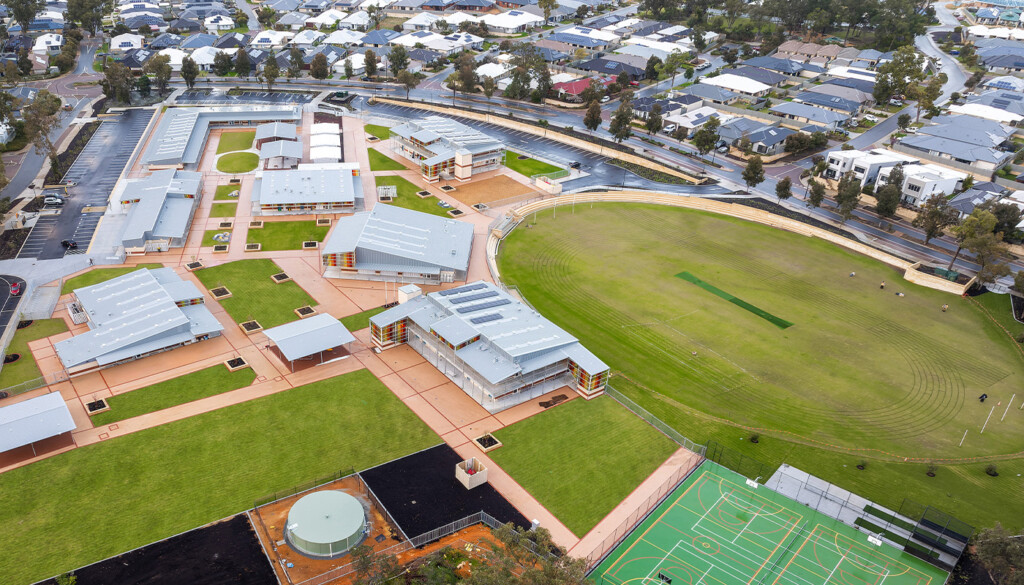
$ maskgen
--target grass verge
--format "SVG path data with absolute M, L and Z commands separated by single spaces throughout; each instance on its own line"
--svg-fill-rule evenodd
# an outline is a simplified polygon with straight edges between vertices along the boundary
M 253 259 L 237 261 L 199 270 L 194 273 L 208 290 L 221 286 L 227 287 L 231 291 L 232 297 L 218 301 L 238 324 L 256 318 L 264 328 L 273 327 L 296 320 L 294 309 L 308 305 L 319 304 L 293 281 L 278 284 L 272 281 L 271 276 L 282 271 L 271 259 Z
M 387 309 L 383 307 L 378 307 L 366 311 L 345 317 L 340 319 L 341 323 L 350 331 L 354 331 L 370 327 L 369 326 L 369 319 Z
M 519 159 L 520 154 L 510 150 L 506 150 L 504 162 L 505 166 L 515 171 L 528 177 L 539 174 L 545 174 L 565 169 L 533 158 Z
M 240 190 L 240 184 L 219 185 L 216 189 L 214 200 L 217 201 L 238 201 L 238 193 Z M 236 193 L 232 197 L 231 193 Z
M 393 185 L 397 187 L 397 196 L 390 204 L 396 206 L 448 218 L 447 210 L 438 205 L 439 199 L 433 196 L 421 199 L 416 193 L 421 189 L 406 179 L 396 176 L 375 177 L 375 186 Z
M 387 156 L 373 148 L 368 148 L 367 151 L 369 159 L 371 171 L 383 171 L 406 170 L 406 167 L 399 162 Z
M 262 251 L 298 250 L 302 248 L 302 242 L 315 240 L 319 242 L 323 241 L 329 230 L 329 226 L 317 226 L 315 220 L 303 221 L 264 222 L 263 228 L 248 231 L 247 243 L 260 243 Z
M 216 153 L 221 154 L 229 152 L 240 151 L 246 150 L 252 147 L 255 137 L 255 131 L 246 131 L 244 132 L 223 132 L 220 136 Z
M 365 132 L 381 140 L 387 140 L 390 136 L 390 127 L 382 126 L 383 125 L 366 124 L 364 127 Z
M 211 208 L 210 217 L 215 218 L 231 218 L 235 217 L 237 210 L 237 202 L 215 202 Z
M 225 230 L 208 230 L 204 232 L 204 236 L 202 240 L 201 247 L 210 247 L 227 243 L 231 242 L 220 242 L 213 239 L 214 235 L 227 232 L 228 233 L 232 233 L 232 230 L 229 229 Z
M 65 332 L 68 330 L 64 319 L 57 319 L 35 320 L 30 326 L 16 331 L 11 342 L 6 351 L 7 354 L 20 354 L 21 358 L 15 362 L 4 365 L 0 373 L 0 388 L 5 388 L 26 382 L 41 377 L 42 375 L 28 347 L 29 342 Z

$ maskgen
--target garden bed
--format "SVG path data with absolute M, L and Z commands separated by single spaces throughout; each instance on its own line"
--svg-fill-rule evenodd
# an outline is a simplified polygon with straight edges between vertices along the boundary
M 193 261 L 185 265 L 187 271 L 192 272 L 204 268 L 204 264 L 200 261 Z
M 279 284 L 286 282 L 293 280 L 284 272 L 280 272 L 272 275 L 271 276 L 272 281 Z
M 483 451 L 485 453 L 501 447 L 502 443 L 491 434 L 488 433 L 474 439 L 474 441 Z
M 299 318 L 302 319 L 312 316 L 316 314 L 316 310 L 310 306 L 307 305 L 296 309 L 294 311 Z
M 244 250 L 246 252 L 255 252 L 261 250 L 261 243 L 247 243 Z
M 456 188 L 450 185 L 445 185 L 440 187 L 441 190 L 447 192 L 452 192 L 456 190 Z
M 225 361 L 224 363 L 229 372 L 235 372 L 239 370 L 243 369 L 250 366 L 245 359 L 239 356 Z
M 215 300 L 219 300 L 232 297 L 231 291 L 225 287 L 221 286 L 213 289 L 210 291 Z
M 319 245 L 319 241 L 312 240 L 310 241 L 304 241 L 302 244 L 302 249 L 304 250 L 317 249 Z
M 254 220 L 249 222 L 249 229 L 260 229 L 264 227 L 264 222 L 259 220 Z
M 254 320 L 249 320 L 251 321 L 246 321 L 240 324 L 241 329 L 248 335 L 251 335 L 259 332 L 263 330 L 263 328 L 258 321 Z
M 448 215 L 454 218 L 464 215 L 464 212 L 458 209 L 449 209 L 447 212 Z
M 0 234 L 0 260 L 12 259 L 16 257 L 28 235 L 31 229 L 15 229 L 13 230 L 7 230 Z
M 89 416 L 93 416 L 106 411 L 110 409 L 109 403 L 102 399 L 97 400 L 93 401 L 86 404 L 87 412 Z
M 214 246 L 213 247 L 213 253 L 227 253 L 229 250 L 229 246 L 226 244 L 219 244 Z
M 416 195 L 421 198 L 427 198 L 432 196 L 432 195 L 429 191 L 425 190 L 421 190 L 416 192 Z
M 321 218 L 316 220 L 316 225 L 319 226 L 330 226 L 331 224 L 331 219 L 329 218 Z

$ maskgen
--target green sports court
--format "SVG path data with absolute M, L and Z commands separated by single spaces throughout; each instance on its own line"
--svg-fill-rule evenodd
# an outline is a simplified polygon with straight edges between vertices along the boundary
M 607 557 L 590 577 L 600 585 L 943 585 L 949 574 L 888 544 L 876 545 L 868 541 L 868 535 L 808 508 L 707 460 Z

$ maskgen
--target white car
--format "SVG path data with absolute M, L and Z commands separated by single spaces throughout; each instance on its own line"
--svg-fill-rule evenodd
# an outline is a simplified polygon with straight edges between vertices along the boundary
M 669 124 L 662 129 L 663 133 L 668 134 L 670 134 L 676 130 L 677 126 L 676 124 Z
M 604 96 L 600 99 L 600 103 L 606 103 L 610 101 L 611 100 L 610 96 L 606 96 L 608 95 Z
M 708 68 L 712 66 L 711 65 L 709 61 L 705 61 L 696 66 L 697 71 L 698 70 L 703 70 Z
M 865 115 L 863 119 L 870 122 L 875 123 L 877 123 L 879 120 L 876 116 L 868 114 L 869 115 Z

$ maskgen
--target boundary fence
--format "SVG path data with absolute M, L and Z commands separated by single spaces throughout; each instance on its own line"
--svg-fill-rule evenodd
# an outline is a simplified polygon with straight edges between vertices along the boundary
M 335 473 L 308 481 L 288 489 L 278 491 L 263 497 L 254 500 L 253 510 L 255 509 L 278 501 L 316 488 L 349 476 L 357 474 L 354 468 L 350 468 L 346 470 L 340 470 Z
M 653 426 L 682 447 L 704 457 L 706 449 L 704 445 L 698 444 L 682 435 L 668 424 L 664 422 L 629 398 L 609 385 L 606 385 L 605 390 L 606 394 L 617 401 L 624 407 Z

